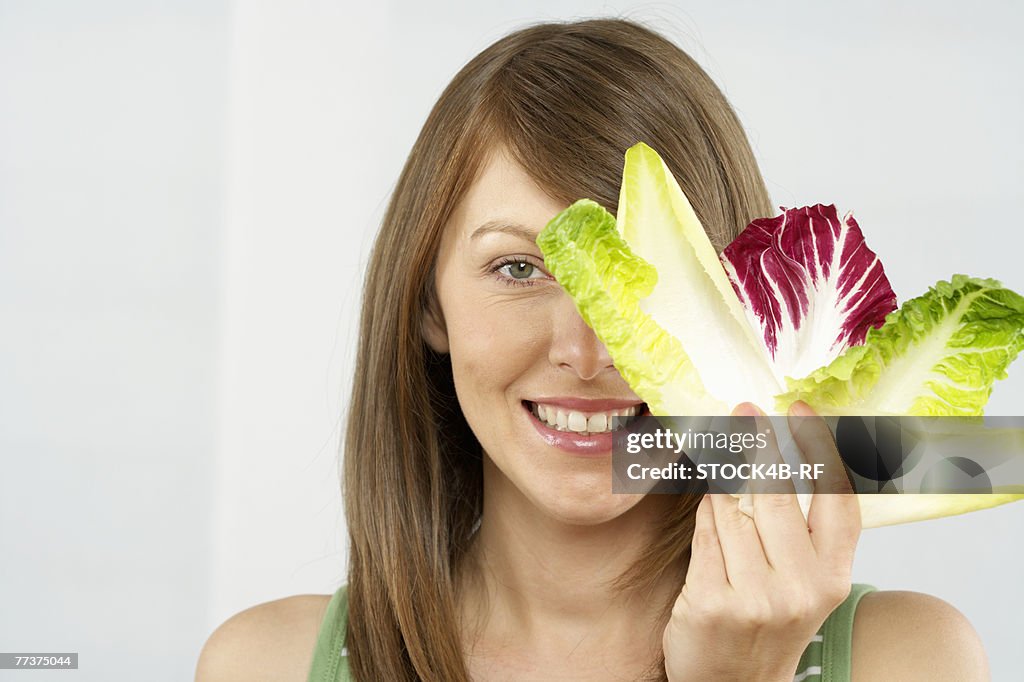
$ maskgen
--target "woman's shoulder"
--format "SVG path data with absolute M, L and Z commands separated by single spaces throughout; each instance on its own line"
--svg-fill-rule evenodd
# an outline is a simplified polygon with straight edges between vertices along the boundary
M 855 612 L 852 636 L 852 682 L 886 679 L 970 682 L 990 679 L 987 657 L 978 634 L 964 615 L 946 601 L 931 595 L 908 591 L 870 591 L 861 596 Z M 303 682 L 307 679 L 317 638 L 332 595 L 297 595 L 252 606 L 231 617 L 216 629 L 203 647 L 197 667 L 196 682 L 222 682 L 275 680 Z
M 303 682 L 307 679 L 320 627 L 332 595 L 314 595 L 308 594 L 288 597 L 256 605 L 240 612 L 229 618 L 212 633 L 201 651 L 195 675 L 196 682 L 259 682 L 266 680 Z
M 946 601 L 931 595 L 909 591 L 871 591 L 860 599 L 855 614 L 852 637 L 852 682 L 860 682 L 884 679 L 970 682 L 990 679 L 987 658 L 978 634 L 964 615 Z

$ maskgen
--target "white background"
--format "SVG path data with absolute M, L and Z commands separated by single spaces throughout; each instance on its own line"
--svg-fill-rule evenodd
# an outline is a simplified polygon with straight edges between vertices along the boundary
M 190 680 L 201 644 L 216 625 L 242 608 L 294 593 L 331 593 L 344 578 L 346 547 L 335 463 L 351 370 L 362 268 L 389 193 L 428 110 L 456 70 L 489 42 L 529 21 L 615 14 L 645 20 L 675 39 L 707 68 L 742 116 L 776 204 L 834 203 L 855 213 L 902 301 L 955 272 L 996 278 L 1022 292 L 1020 213 L 1024 60 L 1018 37 L 1024 10 L 1006 3 L 889 2 L 839 6 L 791 2 L 602 3 L 534 1 L 499 10 L 497 2 L 391 3 L 98 0 L 91 3 L 0 0 L 0 540 L 0 651 L 80 651 L 79 672 L 34 673 L 38 680 Z M 1024 503 L 971 515 L 863 533 L 854 580 L 939 595 L 967 614 L 985 641 L 996 681 L 1020 676 Z M 1020 414 L 1024 398 L 1024 361 L 993 392 L 990 414 Z

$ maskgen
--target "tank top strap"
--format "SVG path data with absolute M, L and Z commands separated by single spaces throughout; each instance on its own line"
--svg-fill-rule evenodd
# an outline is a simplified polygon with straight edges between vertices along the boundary
M 321 624 L 313 656 L 308 682 L 352 682 L 348 665 L 348 653 L 345 644 L 348 616 L 347 585 L 342 585 L 331 598 Z
M 797 667 L 793 682 L 850 682 L 852 667 L 852 634 L 854 618 L 858 602 L 866 594 L 877 589 L 872 585 L 853 582 L 849 595 L 828 617 L 806 648 Z

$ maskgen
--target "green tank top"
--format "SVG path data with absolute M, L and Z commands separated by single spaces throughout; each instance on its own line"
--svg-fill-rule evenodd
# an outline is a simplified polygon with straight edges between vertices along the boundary
M 793 682 L 849 682 L 851 674 L 852 630 L 856 607 L 861 597 L 877 588 L 867 584 L 854 583 L 847 599 L 831 613 L 802 654 Z M 353 682 L 348 667 L 348 653 L 345 644 L 345 637 L 347 622 L 347 599 L 346 586 L 342 585 L 334 594 L 330 601 L 322 622 L 315 648 L 308 682 Z

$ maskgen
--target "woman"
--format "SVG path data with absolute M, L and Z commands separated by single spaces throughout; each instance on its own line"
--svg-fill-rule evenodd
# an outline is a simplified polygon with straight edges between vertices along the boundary
M 792 495 L 756 495 L 754 518 L 745 516 L 731 496 L 612 495 L 609 453 L 556 425 L 559 410 L 595 431 L 608 429 L 608 417 L 637 410 L 640 404 L 568 296 L 548 274 L 533 239 L 550 218 L 578 197 L 590 197 L 615 212 L 625 149 L 644 140 L 666 160 L 719 250 L 754 218 L 774 214 L 745 134 L 720 91 L 694 61 L 664 38 L 631 22 L 608 19 L 533 26 L 499 40 L 462 68 L 434 107 L 407 161 L 379 233 L 367 274 L 359 351 L 345 447 L 345 500 L 351 543 L 348 584 L 335 595 L 293 597 L 254 607 L 231 618 L 212 635 L 200 659 L 197 680 L 700 680 L 987 680 L 986 658 L 972 626 L 950 605 L 925 595 L 851 586 L 849 575 L 860 525 L 855 497 L 818 495 L 806 523 Z M 799 443 L 805 453 L 832 446 L 824 437 Z

